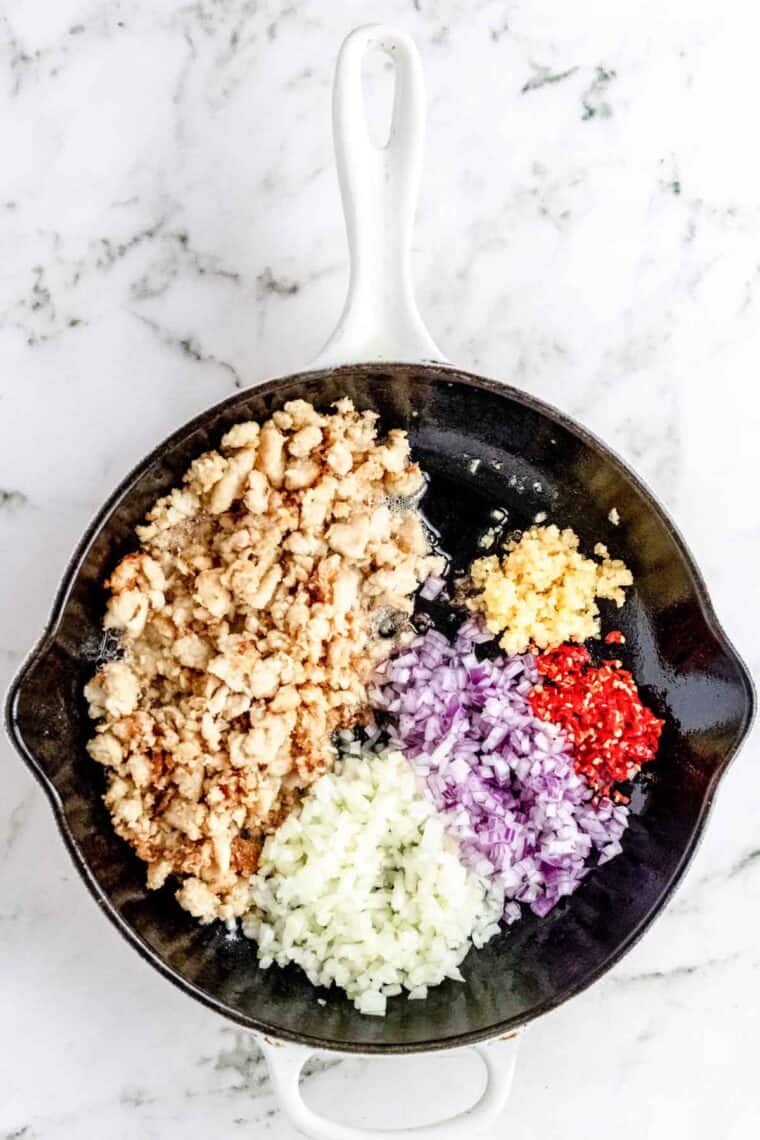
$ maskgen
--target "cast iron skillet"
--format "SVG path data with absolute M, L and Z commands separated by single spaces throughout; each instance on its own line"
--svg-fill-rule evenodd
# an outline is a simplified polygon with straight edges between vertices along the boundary
M 157 448 L 125 479 L 88 529 L 69 565 L 45 633 L 14 681 L 6 710 L 12 741 L 42 784 L 73 859 L 98 904 L 141 955 L 183 990 L 238 1024 L 277 1039 L 343 1051 L 393 1053 L 439 1049 L 505 1035 L 584 989 L 621 958 L 661 910 L 694 853 L 720 778 L 748 730 L 753 711 L 752 681 L 715 617 L 702 579 L 678 531 L 641 481 L 599 440 L 552 408 L 516 390 L 439 363 L 387 363 L 441 357 L 422 325 L 411 294 L 407 251 L 419 165 L 422 107 L 418 58 L 406 36 L 384 29 L 360 29 L 344 46 L 336 78 L 335 115 L 336 146 L 352 254 L 352 281 L 344 317 L 323 358 L 327 366 L 273 381 L 234 396 L 194 419 Z M 467 984 L 445 983 L 423 1001 L 393 1000 L 385 1020 L 361 1016 L 338 991 L 324 992 L 324 1007 L 298 968 L 257 970 L 251 942 L 228 935 L 220 924 L 202 928 L 174 902 L 172 887 L 147 892 L 144 866 L 114 834 L 102 801 L 104 779 L 83 748 L 91 732 L 81 689 L 106 649 L 100 630 L 105 598 L 99 583 L 134 544 L 133 529 L 156 498 L 177 483 L 195 455 L 217 445 L 223 432 L 240 419 L 264 419 L 289 399 L 303 398 L 324 409 L 343 394 L 380 413 L 382 427 L 403 426 L 431 483 L 423 507 L 457 566 L 467 566 L 494 507 L 507 507 L 510 527 L 526 526 L 538 512 L 577 531 L 586 550 L 601 539 L 632 568 L 636 584 L 624 609 L 604 612 L 606 626 L 621 628 L 627 640 L 621 655 L 637 677 L 645 700 L 666 722 L 657 762 L 637 788 L 623 854 L 589 876 L 578 892 L 542 920 L 529 916 L 466 960 Z M 396 96 L 391 144 L 379 152 L 370 146 L 356 107 L 361 56 L 375 42 L 396 55 Z M 617 528 L 607 518 L 614 506 L 621 515 Z

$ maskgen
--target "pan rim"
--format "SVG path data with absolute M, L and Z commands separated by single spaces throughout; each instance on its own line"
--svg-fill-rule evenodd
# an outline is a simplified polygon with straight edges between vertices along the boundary
M 288 1041 L 315 1049 L 354 1055 L 400 1055 L 453 1049 L 502 1037 L 527 1024 L 523 1018 L 513 1018 L 467 1032 L 411 1043 L 350 1043 L 294 1032 L 244 1014 L 202 990 L 168 965 L 118 911 L 93 874 L 68 823 L 63 800 L 18 731 L 14 710 L 26 676 L 55 638 L 67 601 L 83 561 L 109 516 L 148 467 L 213 416 L 253 394 L 269 396 L 290 382 L 309 382 L 354 371 L 392 373 L 402 369 L 428 373 L 440 383 L 482 390 L 519 404 L 557 424 L 602 456 L 640 493 L 648 508 L 657 516 L 678 549 L 688 573 L 705 622 L 722 651 L 735 662 L 745 693 L 744 715 L 736 736 L 711 778 L 688 844 L 656 906 L 642 919 L 610 956 L 586 977 L 538 1005 L 529 1020 L 534 1021 L 590 987 L 628 953 L 667 905 L 699 846 L 719 783 L 751 730 L 756 710 L 756 693 L 750 673 L 718 619 L 704 579 L 681 532 L 645 481 L 611 448 L 594 433 L 552 405 L 505 382 L 445 364 L 403 361 L 358 363 L 301 371 L 270 378 L 233 393 L 190 419 L 151 449 L 122 479 L 90 521 L 67 562 L 42 633 L 23 660 L 8 689 L 4 713 L 6 731 L 15 748 L 45 790 L 58 830 L 85 885 L 102 911 L 144 960 L 189 996 L 243 1028 L 280 1041 Z

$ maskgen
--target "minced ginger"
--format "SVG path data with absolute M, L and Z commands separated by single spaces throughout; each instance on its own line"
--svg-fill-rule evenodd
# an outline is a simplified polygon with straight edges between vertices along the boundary
M 125 657 L 103 664 L 85 689 L 91 716 L 99 722 L 87 751 L 109 771 L 106 801 L 116 830 L 148 865 L 148 887 L 159 888 L 171 874 L 180 879 L 179 902 L 202 922 L 239 917 L 249 906 L 248 881 L 257 868 L 264 835 L 276 827 L 303 790 L 333 765 L 331 732 L 361 720 L 367 708 L 366 682 L 375 663 L 392 650 L 393 641 L 376 636 L 376 627 L 388 614 L 413 612 L 412 594 L 424 579 L 443 570 L 443 559 L 431 553 L 419 513 L 402 500 L 423 490 L 423 474 L 410 459 L 407 435 L 398 429 L 377 440 L 375 413 L 357 411 L 346 398 L 324 415 L 302 400 L 289 402 L 262 425 L 251 421 L 231 427 L 219 447 L 196 458 L 179 487 L 156 503 L 137 532 L 141 548 L 121 561 L 106 584 L 110 592 L 104 627 L 119 632 Z
M 598 562 L 581 554 L 578 549 L 579 539 L 572 529 L 559 530 L 556 525 L 532 527 L 506 545 L 503 558 L 494 555 L 476 560 L 471 567 L 472 582 L 479 591 L 470 601 L 471 607 L 484 613 L 487 626 L 491 632 L 502 635 L 498 644 L 509 654 L 524 653 L 531 647 L 549 649 L 568 641 L 580 642 L 600 633 L 599 614 L 596 598 L 613 600 L 619 608 L 625 601 L 624 588 L 633 584 L 632 574 L 621 560 L 610 558 L 606 547 L 599 542 L 594 549 Z

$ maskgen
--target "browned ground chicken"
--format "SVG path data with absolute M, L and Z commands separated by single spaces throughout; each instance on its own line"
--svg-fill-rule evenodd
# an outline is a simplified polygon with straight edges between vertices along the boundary
M 255 422 L 238 423 L 223 437 L 220 449 L 196 458 L 181 486 L 157 502 L 138 531 L 140 550 L 121 561 L 106 584 L 111 593 L 103 626 L 120 632 L 125 658 L 104 664 L 85 689 L 91 716 L 99 721 L 88 752 L 108 769 L 107 803 L 116 830 L 148 864 L 148 886 L 158 888 L 171 874 L 180 877 L 179 902 L 202 922 L 242 915 L 249 904 L 248 879 L 256 869 L 264 834 L 276 827 L 303 789 L 333 765 L 332 730 L 361 721 L 366 708 L 365 682 L 374 664 L 393 647 L 376 633 L 378 622 L 394 612 L 411 613 L 413 592 L 428 575 L 442 572 L 442 559 L 431 553 L 417 510 L 402 501 L 422 491 L 423 475 L 410 458 L 406 433 L 397 430 L 377 441 L 375 417 L 343 399 L 325 416 L 303 401 L 290 402 L 261 427 Z

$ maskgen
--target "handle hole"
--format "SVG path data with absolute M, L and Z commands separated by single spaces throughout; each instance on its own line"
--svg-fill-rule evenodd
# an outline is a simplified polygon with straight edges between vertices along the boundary
M 301 1091 L 305 1101 L 313 1111 L 338 1123 L 366 1129 L 400 1129 L 436 1123 L 466 1111 L 482 1096 L 486 1085 L 486 1069 L 481 1057 L 473 1050 L 459 1050 L 454 1054 L 438 1054 L 425 1056 L 354 1058 L 337 1063 L 330 1057 L 321 1056 L 315 1069 L 305 1066 Z
M 378 149 L 383 149 L 389 144 L 392 125 L 395 99 L 396 73 L 395 63 L 390 53 L 379 45 L 373 45 L 365 52 L 362 62 L 362 90 L 365 120 L 369 139 L 372 145 Z

